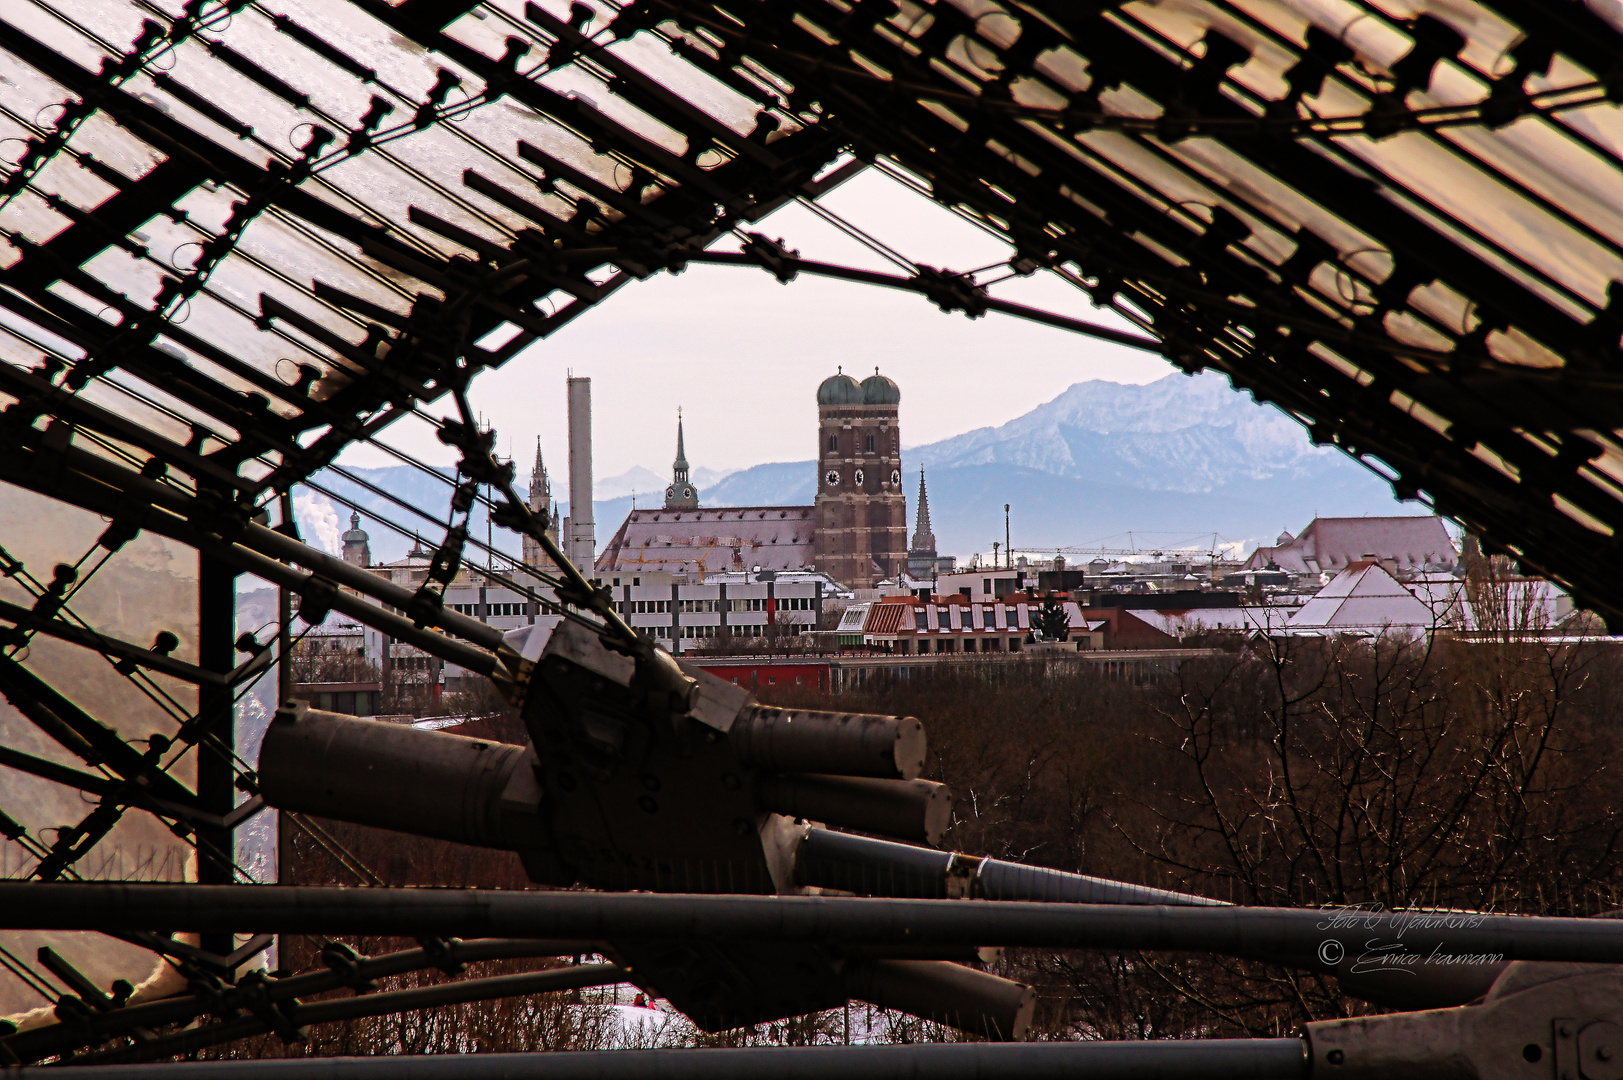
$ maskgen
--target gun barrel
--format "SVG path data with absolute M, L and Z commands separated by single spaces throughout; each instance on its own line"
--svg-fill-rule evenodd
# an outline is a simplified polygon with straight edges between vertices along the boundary
M 796 851 L 795 883 L 879 897 L 937 899 L 971 896 L 986 899 L 1076 903 L 1199 906 L 1223 906 L 1221 901 L 1133 884 L 859 836 L 811 828 Z
M 778 773 L 812 773 L 905 780 L 917 779 L 923 768 L 926 745 L 922 723 L 917 718 L 786 709 L 751 704 L 740 711 L 727 735 L 744 765 Z
M 281 709 L 267 730 L 260 757 L 259 778 L 265 801 L 277 808 L 473 845 L 517 850 L 538 845 L 540 791 L 526 762 L 532 758 L 528 748 L 299 707 Z
M 809 819 L 866 832 L 937 844 L 951 820 L 951 795 L 945 784 L 922 780 L 896 780 L 811 774 L 763 775 L 758 782 L 757 795 L 761 808 L 793 817 Z
M 880 960 L 850 964 L 842 981 L 848 995 L 883 1008 L 896 1009 L 996 1041 L 1023 1041 L 1029 1030 L 1036 1002 L 1033 987 L 968 967 L 938 961 Z

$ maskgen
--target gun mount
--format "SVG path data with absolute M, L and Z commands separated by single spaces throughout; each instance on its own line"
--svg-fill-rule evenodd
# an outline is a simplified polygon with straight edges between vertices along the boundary
M 267 801 L 280 808 L 518 853 L 531 879 L 545 885 L 699 893 L 787 893 L 807 890 L 795 881 L 797 852 L 826 824 L 903 839 L 936 843 L 951 818 L 947 787 L 917 778 L 925 759 L 924 727 L 914 718 L 779 709 L 759 705 L 745 692 L 701 671 L 682 669 L 662 653 L 663 675 L 608 647 L 589 628 L 566 621 L 535 651 L 523 633 L 513 645 L 534 664 L 522 710 L 530 747 L 417 730 L 291 705 L 279 711 L 263 743 L 259 780 Z M 836 1006 L 853 997 L 933 1018 L 991 1038 L 1019 1039 L 1029 1025 L 1034 999 L 1029 987 L 947 961 L 843 952 L 822 944 L 758 943 L 745 947 L 708 942 L 615 938 L 607 947 L 644 988 L 666 996 L 706 1029 L 730 1028 Z

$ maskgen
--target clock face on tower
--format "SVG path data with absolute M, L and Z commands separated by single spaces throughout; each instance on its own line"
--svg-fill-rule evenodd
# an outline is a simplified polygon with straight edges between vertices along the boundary
M 901 481 L 901 475 L 899 470 L 893 468 L 889 482 L 893 485 L 899 485 Z
M 856 486 L 861 486 L 865 481 L 865 475 L 863 470 L 859 468 L 855 471 L 853 479 Z
M 824 478 L 825 484 L 829 487 L 838 487 L 840 480 L 840 475 L 838 471 L 832 469 L 827 471 Z

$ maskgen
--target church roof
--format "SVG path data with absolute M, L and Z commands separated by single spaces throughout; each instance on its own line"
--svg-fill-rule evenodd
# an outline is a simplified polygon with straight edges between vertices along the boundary
M 1316 518 L 1300 535 L 1275 546 L 1256 549 L 1241 569 L 1246 570 L 1266 569 L 1271 562 L 1286 572 L 1297 574 L 1340 571 L 1351 563 L 1371 557 L 1394 560 L 1399 568 L 1451 569 L 1459 558 L 1442 520 L 1434 516 L 1387 516 L 1350 518 Z
M 678 427 L 676 456 L 673 462 L 673 469 L 680 472 L 686 472 L 690 467 L 685 455 L 685 439 L 682 419 L 679 409 L 678 416 Z
M 916 512 L 916 521 L 910 551 L 921 552 L 934 552 L 936 548 L 936 539 L 932 529 L 924 470 L 922 466 L 919 471 L 920 481 Z
M 797 570 L 812 566 L 815 523 L 813 506 L 774 506 L 688 509 L 633 509 L 595 562 L 595 573 L 647 572 L 712 573 L 738 569 Z
M 820 406 L 835 405 L 851 405 L 862 404 L 864 396 L 861 388 L 852 377 L 840 373 L 825 379 L 819 386 L 817 393 L 817 402 Z
M 889 378 L 881 375 L 876 368 L 874 374 L 863 381 L 861 385 L 862 395 L 862 403 L 868 405 L 900 405 L 900 390 L 896 383 Z

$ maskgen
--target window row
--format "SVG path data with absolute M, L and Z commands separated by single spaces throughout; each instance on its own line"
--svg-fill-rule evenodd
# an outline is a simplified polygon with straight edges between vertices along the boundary
M 724 627 L 716 625 L 694 626 L 690 625 L 677 628 L 679 632 L 678 636 L 685 639 L 712 638 L 723 636 L 744 637 L 765 636 L 768 627 L 762 625 L 740 625 Z M 815 628 L 811 624 L 781 624 L 781 631 L 788 634 L 809 633 Z M 655 633 L 664 636 L 666 628 L 662 628 Z
M 936 607 L 936 628 L 972 630 L 977 628 L 977 617 L 973 608 Z M 1021 629 L 1020 609 L 988 607 L 982 609 L 979 628 L 990 629 L 999 629 L 999 610 L 1004 611 L 1002 627 L 1009 629 Z M 929 630 L 929 609 L 919 607 L 914 612 L 916 630 Z
M 616 601 L 613 605 L 615 611 L 620 614 L 669 614 L 671 601 L 663 600 L 652 601 L 646 600 Z
M 495 602 L 482 605 L 475 603 L 454 603 L 445 605 L 446 608 L 461 614 L 477 618 L 526 616 L 530 613 L 528 602 Z M 560 614 L 558 606 L 549 602 L 541 601 L 537 605 L 540 614 Z M 484 610 L 481 617 L 481 606 Z
M 682 599 L 675 602 L 677 613 L 766 612 L 770 601 L 766 598 L 737 598 L 728 600 L 714 599 Z M 614 608 L 619 614 L 667 614 L 671 612 L 671 600 L 647 601 L 615 601 Z M 775 606 L 777 611 L 817 611 L 815 597 L 786 597 L 776 599 Z
M 860 436 L 852 436 L 859 439 L 860 452 L 869 454 L 883 452 L 878 448 L 876 434 L 868 433 Z M 841 447 L 841 436 L 837 433 L 831 433 L 828 438 L 827 450 L 831 454 L 839 454 Z

